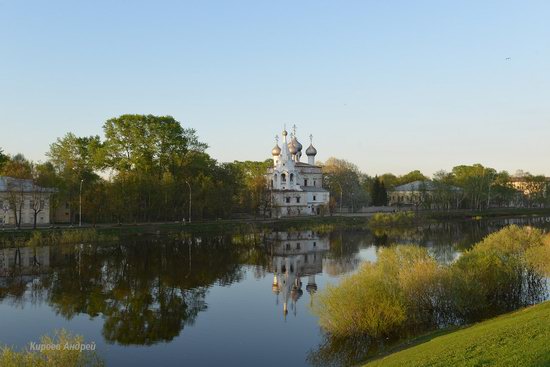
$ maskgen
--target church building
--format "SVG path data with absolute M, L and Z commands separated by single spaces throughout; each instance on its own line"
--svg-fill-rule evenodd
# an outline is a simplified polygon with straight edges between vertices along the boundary
M 322 187 L 323 181 L 323 175 L 321 166 L 315 165 L 315 158 L 317 151 L 312 144 L 312 136 L 310 135 L 311 145 L 306 149 L 307 163 L 301 162 L 302 150 L 302 145 L 298 140 L 296 134 L 295 126 L 289 140 L 286 128 L 282 133 L 283 139 L 281 148 L 276 137 L 276 146 L 272 149 L 273 165 L 268 168 L 267 179 L 271 193 L 271 217 L 277 218 L 289 216 L 296 216 L 319 215 L 324 213 L 328 210 L 329 192 Z

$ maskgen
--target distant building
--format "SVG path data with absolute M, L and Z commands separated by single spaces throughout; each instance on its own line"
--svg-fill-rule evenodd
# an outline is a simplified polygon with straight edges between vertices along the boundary
M 271 217 L 310 215 L 319 215 L 325 211 L 329 202 L 329 192 L 322 187 L 323 179 L 323 174 L 320 166 L 315 165 L 315 158 L 317 151 L 311 143 L 305 152 L 308 158 L 308 164 L 300 161 L 302 154 L 302 146 L 297 139 L 295 129 L 290 139 L 287 143 L 287 130 L 282 131 L 283 138 L 282 147 L 278 146 L 278 138 L 275 146 L 272 150 L 273 166 L 268 168 L 267 179 L 271 194 Z
M 55 189 L 49 188 L 44 188 L 37 185 L 30 179 L 18 179 L 4 176 L 0 176 L 0 225 L 16 225 L 16 216 L 21 225 L 33 225 L 36 213 L 36 225 L 44 225 L 50 223 L 50 202 L 51 196 L 55 191 Z
M 550 185 L 550 177 L 544 177 L 544 179 L 537 179 L 536 177 L 514 176 L 511 177 L 509 182 L 512 187 L 517 190 L 524 194 L 522 195 L 528 196 L 539 193 L 546 194 Z
M 454 186 L 435 183 L 429 179 L 422 181 L 416 181 L 395 187 L 388 191 L 388 200 L 390 206 L 402 206 L 430 208 L 435 208 L 435 206 L 444 204 L 448 208 L 457 208 L 460 203 L 460 199 L 462 195 L 462 189 Z
M 544 204 L 547 200 L 548 191 L 550 186 L 550 178 L 541 176 L 531 176 L 515 176 L 511 177 L 508 183 L 513 189 L 517 190 L 518 193 L 509 204 L 509 206 L 517 207 L 521 207 L 544 206 Z

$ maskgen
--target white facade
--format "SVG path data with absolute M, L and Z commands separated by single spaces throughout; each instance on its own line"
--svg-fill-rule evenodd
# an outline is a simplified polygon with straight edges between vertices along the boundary
M 26 179 L 17 179 L 9 177 L 0 176 L 0 225 L 16 225 L 16 214 L 22 225 L 26 226 L 34 224 L 34 217 L 36 212 L 36 225 L 45 225 L 50 223 L 50 197 L 54 190 L 40 187 L 34 184 L 32 180 Z
M 287 141 L 288 134 L 285 129 L 282 133 L 283 138 L 282 147 L 277 144 L 272 150 L 273 166 L 268 169 L 267 178 L 271 193 L 271 217 L 278 217 L 308 215 L 318 215 L 323 213 L 329 202 L 329 192 L 322 187 L 323 176 L 321 167 L 315 165 L 316 150 L 311 143 L 306 152 L 308 163 L 301 162 L 302 146 L 297 139 L 295 132 L 291 135 L 291 140 Z

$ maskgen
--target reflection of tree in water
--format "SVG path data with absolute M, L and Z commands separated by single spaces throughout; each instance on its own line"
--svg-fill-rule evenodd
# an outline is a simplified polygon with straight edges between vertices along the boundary
M 307 362 L 314 366 L 350 366 L 357 365 L 359 361 L 363 361 L 373 354 L 376 346 L 371 345 L 373 341 L 368 336 L 353 338 L 332 338 L 325 335 L 322 341 L 316 350 L 309 350 L 307 357 Z
M 358 255 L 360 249 L 368 246 L 370 237 L 369 232 L 359 231 L 352 232 L 346 231 L 336 231 L 331 233 L 330 234 L 330 250 L 325 256 L 323 267 L 324 272 L 332 276 L 336 276 L 353 271 L 358 267 L 361 261 Z
M 184 326 L 193 324 L 198 314 L 207 308 L 205 297 L 208 287 L 216 283 L 223 285 L 242 280 L 243 274 L 241 267 L 243 251 L 220 238 L 204 239 L 198 240 L 175 240 L 157 239 L 104 246 L 86 246 L 64 256 L 65 261 L 49 279 L 49 302 L 59 313 L 68 318 L 80 313 L 86 313 L 93 317 L 101 314 L 105 318 L 103 333 L 106 340 L 123 344 L 151 344 L 161 341 L 169 341 L 178 336 Z

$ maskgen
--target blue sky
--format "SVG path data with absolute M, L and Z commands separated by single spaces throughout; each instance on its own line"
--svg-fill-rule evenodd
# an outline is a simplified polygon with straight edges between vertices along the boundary
M 334 156 L 352 161 L 368 174 L 403 173 L 417 168 L 427 173 L 477 162 L 513 172 L 518 169 L 550 175 L 550 1 L 145 1 L 56 1 L 0 0 L 0 147 L 11 153 L 21 152 L 34 160 L 43 160 L 50 143 L 70 130 L 78 135 L 101 134 L 104 120 L 125 113 L 172 115 L 186 126 L 196 127 L 201 138 L 210 145 L 209 154 L 221 161 L 266 159 L 282 126 L 298 125 L 298 136 L 305 145 L 311 132 L 321 160 Z

